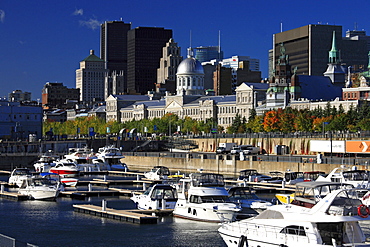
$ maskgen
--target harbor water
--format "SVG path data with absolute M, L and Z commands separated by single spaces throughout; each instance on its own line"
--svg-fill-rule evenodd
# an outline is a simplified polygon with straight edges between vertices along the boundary
M 41 247 L 74 246 L 83 247 L 106 246 L 182 246 L 226 246 L 219 234 L 217 232 L 219 225 L 215 223 L 210 223 L 194 221 L 177 218 L 170 216 L 160 217 L 157 224 L 139 224 L 104 218 L 86 214 L 74 212 L 73 207 L 74 204 L 86 204 L 101 205 L 102 197 L 94 197 L 83 200 L 77 200 L 69 198 L 60 197 L 55 201 L 40 201 L 34 200 L 20 201 L 16 201 L 0 198 L 0 233 L 15 239 L 20 242 L 25 243 L 29 243 Z M 118 209 L 133 209 L 136 205 L 127 197 L 104 197 L 107 201 L 107 207 Z M 1 181 L 7 181 L 8 176 L 0 176 Z
M 34 200 L 16 201 L 0 198 L 0 234 L 16 239 L 21 244 L 27 243 L 41 247 L 84 247 L 107 246 L 113 247 L 118 246 L 145 246 L 158 247 L 175 246 L 179 247 L 184 246 L 225 247 L 226 245 L 217 231 L 220 226 L 216 223 L 211 223 L 188 220 L 170 216 L 160 217 L 157 224 L 138 224 L 75 212 L 72 205 L 81 204 L 91 204 L 101 206 L 104 198 L 107 202 L 107 207 L 117 209 L 135 209 L 135 204 L 127 197 L 119 197 L 92 197 L 82 200 L 60 197 L 55 201 L 40 201 Z M 370 238 L 370 221 L 361 224 L 364 230 L 366 237 Z M 0 181 L 8 181 L 8 176 L 0 176 Z M 86 190 L 86 186 L 78 186 L 77 190 Z M 134 186 L 130 189 L 141 189 L 141 186 Z M 14 245 L 3 245 L 0 238 L 0 246 L 5 247 Z M 97 187 L 92 190 L 102 190 L 102 187 Z M 76 190 L 75 187 L 67 190 Z

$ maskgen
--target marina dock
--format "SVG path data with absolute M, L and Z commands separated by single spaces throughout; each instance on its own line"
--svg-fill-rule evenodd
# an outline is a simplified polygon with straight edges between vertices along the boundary
M 129 222 L 141 224 L 157 224 L 158 217 L 144 214 L 145 213 L 162 213 L 171 214 L 173 210 L 119 210 L 108 208 L 106 208 L 94 205 L 73 205 L 75 212 L 79 212 L 96 216 L 124 221 Z
M 16 192 L 9 192 L 3 191 L 5 192 L 0 192 L 0 197 L 13 200 L 18 201 L 22 201 L 30 199 L 28 197 L 28 196 L 20 194 Z

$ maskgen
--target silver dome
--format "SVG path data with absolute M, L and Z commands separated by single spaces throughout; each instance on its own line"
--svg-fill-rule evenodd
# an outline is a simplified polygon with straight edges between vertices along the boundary
M 203 67 L 199 61 L 192 57 L 188 57 L 180 63 L 177 69 L 177 75 L 196 74 L 200 74 L 204 75 L 204 71 Z

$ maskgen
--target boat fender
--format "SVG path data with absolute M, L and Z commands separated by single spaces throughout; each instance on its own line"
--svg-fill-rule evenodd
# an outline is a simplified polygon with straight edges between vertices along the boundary
M 357 209 L 358 213 L 359 216 L 363 218 L 367 218 L 369 216 L 370 212 L 370 210 L 366 205 L 362 204 L 360 205 L 359 205 Z

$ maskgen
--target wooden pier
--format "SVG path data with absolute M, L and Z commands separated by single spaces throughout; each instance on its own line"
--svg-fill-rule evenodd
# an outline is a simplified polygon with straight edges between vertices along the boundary
M 147 210 L 143 211 L 139 210 L 115 210 L 117 209 L 106 208 L 94 205 L 73 205 L 74 211 L 92 215 L 107 218 L 123 221 L 141 224 L 157 224 L 158 217 L 144 214 L 144 213 L 152 213 L 158 210 Z M 166 209 L 167 213 L 172 213 L 172 211 L 167 210 Z M 162 209 L 158 212 L 163 211 Z
M 22 201 L 27 200 L 30 198 L 26 195 L 23 195 L 16 192 L 9 192 L 3 191 L 5 192 L 0 192 L 0 197 L 13 200 L 18 201 Z

